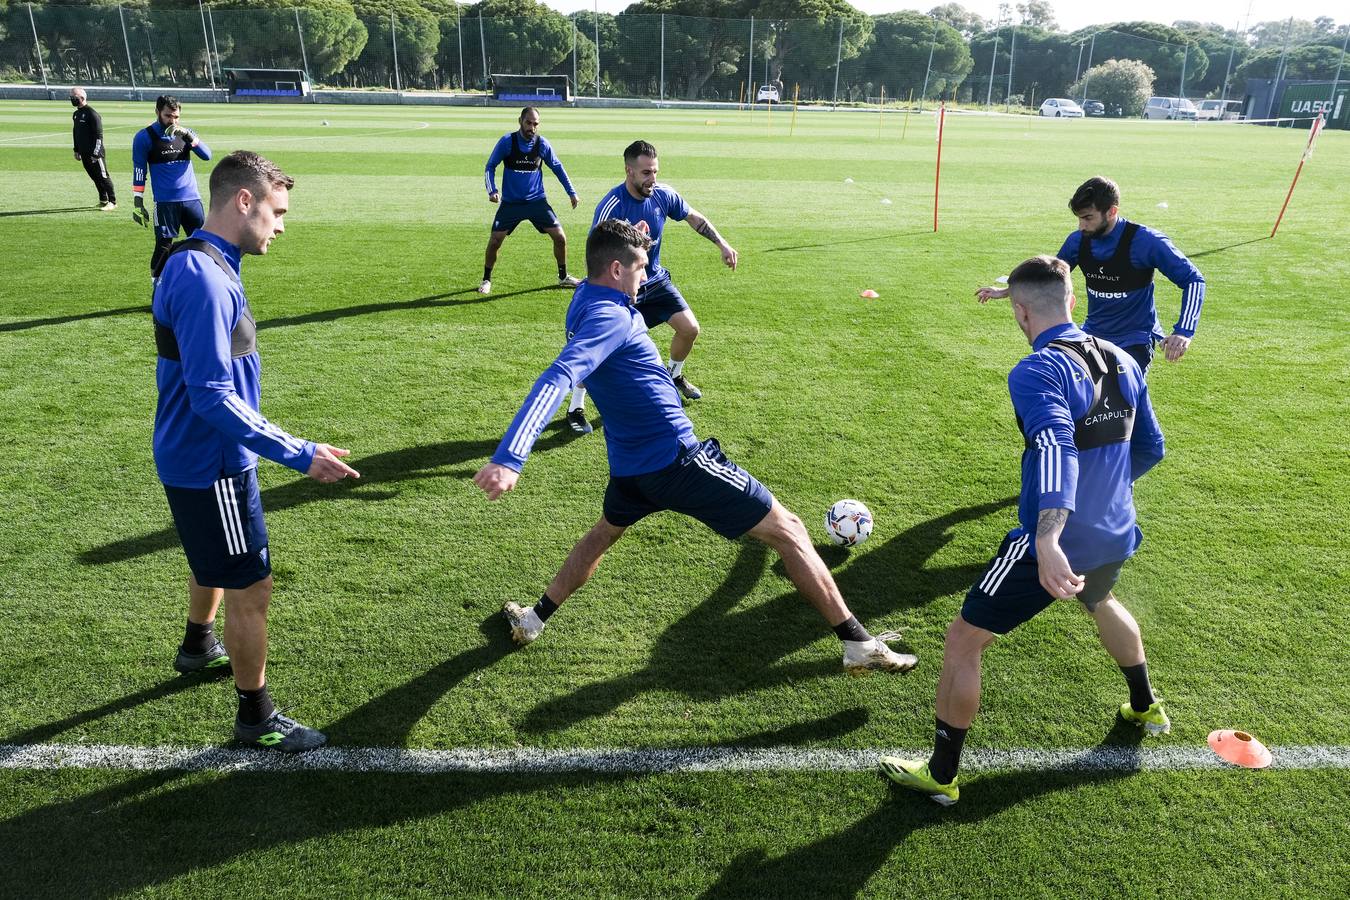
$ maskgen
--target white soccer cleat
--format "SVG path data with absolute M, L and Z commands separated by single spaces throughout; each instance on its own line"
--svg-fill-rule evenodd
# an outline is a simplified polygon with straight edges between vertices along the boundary
M 486 295 L 491 292 L 491 281 L 488 279 L 484 279 L 480 284 L 476 291 L 480 294 Z
M 538 639 L 545 625 L 531 607 L 525 607 L 509 601 L 503 606 L 503 612 L 511 626 L 511 634 L 514 641 L 519 645 L 524 646 Z
M 901 673 L 913 669 L 918 663 L 916 655 L 896 653 L 884 641 L 901 637 L 897 632 L 884 632 L 866 641 L 844 641 L 843 664 L 846 673 L 852 675 L 861 675 L 873 670 Z
M 578 287 L 581 280 L 568 274 L 560 278 L 559 283 L 559 287 Z

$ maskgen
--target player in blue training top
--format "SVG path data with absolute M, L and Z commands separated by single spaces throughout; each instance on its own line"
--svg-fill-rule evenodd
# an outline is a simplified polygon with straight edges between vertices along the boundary
M 670 508 L 699 520 L 730 540 L 748 534 L 778 551 L 800 592 L 829 622 L 843 642 L 843 665 L 853 674 L 872 669 L 903 672 L 917 664 L 915 656 L 895 653 L 884 642 L 888 635 L 873 636 L 854 618 L 801 522 L 756 479 L 725 456 L 715 438 L 699 441 L 682 407 L 675 385 L 633 301 L 645 279 L 651 240 L 631 225 L 617 220 L 602 220 L 588 235 L 586 253 L 588 277 L 575 293 L 566 316 L 566 343 L 560 355 L 537 380 L 490 461 L 474 477 L 492 501 L 514 487 L 532 446 L 562 401 L 566 389 L 586 379 L 604 420 L 610 475 L 600 519 L 576 545 L 540 600 L 532 607 L 508 603 L 504 607 L 516 643 L 527 644 L 538 638 L 551 614 L 592 576 L 605 552 L 633 525 L 649 514 Z
M 1084 273 L 1088 298 L 1088 312 L 1083 328 L 1086 333 L 1110 341 L 1128 352 L 1146 373 L 1153 356 L 1155 342 L 1161 342 L 1166 359 L 1171 363 L 1182 359 L 1195 334 L 1207 286 L 1200 272 L 1162 233 L 1119 216 L 1120 188 L 1108 178 L 1092 177 L 1077 189 L 1069 203 L 1081 226 L 1067 237 L 1057 255 L 1071 267 L 1079 267 Z M 1182 290 L 1181 311 L 1170 335 L 1164 337 L 1154 300 L 1153 271 L 1158 270 Z M 1008 295 L 1007 289 L 982 288 L 976 293 L 981 302 Z
M 154 460 L 189 563 L 189 612 L 185 637 L 173 665 L 180 673 L 233 673 L 239 704 L 234 733 L 243 742 L 288 753 L 321 747 L 326 736 L 277 712 L 266 688 L 267 612 L 272 590 L 271 563 L 256 473 L 259 454 L 326 484 L 359 474 L 340 460 L 348 451 L 295 438 L 259 414 L 260 368 L 254 321 L 239 275 L 242 254 L 262 255 L 282 229 L 293 180 L 256 152 L 236 151 L 217 164 L 210 178 L 211 207 L 205 223 L 166 258 L 154 294 L 152 306 L 158 355 L 156 375 L 158 394 L 153 441 Z M 228 613 L 225 647 L 214 635 L 213 621 L 223 600 Z
M 964 605 L 947 632 L 942 673 L 937 690 L 935 748 L 929 761 L 882 758 L 881 768 L 893 780 L 948 806 L 959 798 L 956 776 L 963 740 L 979 707 L 982 652 L 997 639 L 1052 604 L 1057 598 L 1077 598 L 1095 621 L 1101 643 L 1122 669 L 1130 696 L 1119 708 L 1120 716 L 1151 734 L 1167 733 L 1171 727 L 1162 703 L 1152 693 L 1138 623 L 1111 593 L 1122 567 L 1142 543 L 1133 505 L 1133 484 L 1164 457 L 1164 440 L 1150 403 L 1143 372 L 1129 353 L 1076 327 L 1070 315 L 1074 301 L 1069 267 L 1060 259 L 1040 255 L 1020 264 L 1008 277 L 1014 317 L 1034 351 L 1013 367 L 1007 383 L 1024 444 L 1018 526 L 1006 536 L 995 559 L 967 594 Z
M 485 185 L 490 201 L 495 204 L 500 201 L 500 208 L 494 219 L 486 251 L 483 279 L 478 289 L 479 294 L 490 294 L 491 277 L 498 253 L 505 239 L 523 221 L 528 220 L 541 233 L 546 234 L 552 239 L 560 286 L 574 287 L 579 283 L 567 270 L 566 236 L 559 220 L 546 198 L 541 168 L 546 165 L 553 171 L 569 197 L 573 210 L 578 206 L 579 198 L 564 168 L 548 141 L 538 133 L 540 118 L 537 108 L 525 107 L 519 117 L 519 130 L 508 134 L 499 139 L 487 161 L 485 169 Z M 502 188 L 499 192 L 494 178 L 497 165 L 503 165 Z
M 181 105 L 176 97 L 162 94 L 156 100 L 157 120 L 134 136 L 132 148 L 134 207 L 132 219 L 144 227 L 148 226 L 150 218 L 143 201 L 146 179 L 151 180 L 155 207 L 155 244 L 150 266 L 152 273 L 159 270 L 163 260 L 180 230 L 189 235 L 204 224 L 204 213 L 192 163 L 193 154 L 204 160 L 211 159 L 211 151 L 192 131 L 179 124 Z
M 685 299 L 672 282 L 669 272 L 660 263 L 661 243 L 666 220 L 684 221 L 719 248 L 724 264 L 734 271 L 738 260 L 737 252 L 722 237 L 706 216 L 694 209 L 672 188 L 655 180 L 659 170 L 656 147 L 638 139 L 624 150 L 625 181 L 608 192 L 597 205 L 592 226 L 608 219 L 617 219 L 633 225 L 652 240 L 645 282 L 637 297 L 637 307 L 649 329 L 667 321 L 674 330 L 667 364 L 678 390 L 687 399 L 699 399 L 702 393 L 683 373 L 684 364 L 700 331 L 699 324 Z M 585 434 L 592 430 L 584 415 L 585 387 L 578 385 L 569 404 L 567 419 L 574 430 Z

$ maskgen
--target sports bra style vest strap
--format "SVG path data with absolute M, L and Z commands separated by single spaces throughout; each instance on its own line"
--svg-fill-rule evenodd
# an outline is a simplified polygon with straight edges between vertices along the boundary
M 169 141 L 164 141 L 152 124 L 144 129 L 150 140 L 150 148 L 147 155 L 147 165 L 159 164 L 187 159 L 191 158 L 191 150 L 186 141 L 180 137 L 175 137 Z
M 1077 263 L 1084 276 L 1088 288 L 1095 294 L 1116 295 L 1144 288 L 1153 282 L 1154 268 L 1136 269 L 1130 261 L 1130 252 L 1133 240 L 1139 229 L 1138 223 L 1127 222 L 1115 252 L 1107 261 L 1097 261 L 1091 254 L 1091 238 L 1085 234 L 1081 235 L 1079 255 Z
M 206 254 L 242 291 L 242 283 L 221 252 L 216 246 L 205 240 L 189 238 L 174 244 L 161 261 L 154 277 L 158 280 L 169 257 L 183 250 L 195 250 Z M 245 298 L 243 311 L 231 335 L 231 357 L 237 359 L 256 352 L 256 324 Z M 171 327 L 154 319 L 155 340 L 158 356 L 175 361 L 181 361 L 179 346 Z
M 1074 444 L 1079 452 L 1127 441 L 1131 439 L 1136 410 L 1126 399 L 1121 388 L 1119 375 L 1125 370 L 1121 360 L 1123 352 L 1111 344 L 1094 337 L 1081 341 L 1058 339 L 1046 345 L 1064 354 L 1077 368 L 1076 378 L 1088 378 L 1093 386 L 1093 402 L 1086 413 L 1074 421 Z M 1023 432 L 1027 450 L 1033 446 L 1019 416 L 1018 425 Z
M 523 172 L 540 171 L 542 166 L 542 141 L 541 137 L 536 137 L 533 148 L 527 152 L 521 149 L 519 138 L 519 132 L 513 132 L 511 136 L 512 142 L 512 149 L 505 159 L 506 167 L 512 171 Z

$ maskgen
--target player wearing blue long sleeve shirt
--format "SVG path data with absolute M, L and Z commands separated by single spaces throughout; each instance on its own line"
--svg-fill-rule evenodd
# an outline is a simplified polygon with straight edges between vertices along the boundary
M 359 475 L 339 459 L 349 451 L 298 439 L 268 421 L 259 411 L 260 369 L 254 322 L 240 276 L 241 255 L 265 253 L 271 241 L 282 232 L 293 180 L 263 156 L 239 150 L 221 161 L 211 175 L 212 205 L 205 224 L 168 254 L 154 293 L 152 308 L 158 357 L 156 375 L 158 394 L 153 437 L 154 461 L 191 569 L 188 624 L 173 667 L 183 674 L 233 672 L 239 703 L 234 736 L 247 743 L 293 753 L 313 749 L 325 743 L 324 735 L 277 712 L 264 683 L 267 642 L 266 612 L 272 589 L 271 560 L 256 471 L 257 456 L 267 457 L 325 483 Z M 213 622 L 221 602 L 229 604 L 228 651 L 214 635 Z
M 504 609 L 516 641 L 525 645 L 537 639 L 550 615 L 591 577 L 605 552 L 631 526 L 652 513 L 670 509 L 695 518 L 731 540 L 747 534 L 768 544 L 783 556 L 788 571 L 801 592 L 827 620 L 844 643 L 843 663 L 847 671 L 906 671 L 918 662 L 914 656 L 898 654 L 868 633 L 847 608 L 830 573 L 817 554 L 800 520 L 785 508 L 752 475 L 725 457 L 715 437 L 699 442 L 641 315 L 631 304 L 645 278 L 650 240 L 630 224 L 607 219 L 593 229 L 587 240 L 588 277 L 576 291 L 565 320 L 567 341 L 562 352 L 536 381 L 490 461 L 475 476 L 475 482 L 494 500 L 514 488 L 534 442 L 561 402 L 565 389 L 587 379 L 604 420 L 610 472 L 601 519 L 578 543 L 540 601 L 531 608 L 508 602 Z
M 173 242 L 181 231 L 189 235 L 204 224 L 204 213 L 192 161 L 193 154 L 204 161 L 211 160 L 211 150 L 192 131 L 179 124 L 182 104 L 172 95 L 161 95 L 156 102 L 157 120 L 135 134 L 132 144 L 134 208 L 132 219 L 144 227 L 149 224 L 149 216 L 144 206 L 144 194 L 147 177 L 151 182 L 155 205 L 155 246 L 151 259 L 151 273 L 157 273 Z
M 979 706 L 982 654 L 986 647 L 1060 598 L 1077 597 L 1096 622 L 1101 642 L 1123 671 L 1131 697 L 1119 707 L 1120 716 L 1155 735 L 1171 729 L 1162 702 L 1153 695 L 1137 622 L 1111 593 L 1124 562 L 1134 554 L 1141 540 L 1133 504 L 1133 484 L 1163 458 L 1164 440 L 1151 407 L 1142 370 L 1129 353 L 1076 327 L 1070 316 L 1073 300 L 1069 267 L 1063 260 L 1041 255 L 1019 265 L 1008 277 L 1014 317 L 1034 351 L 1009 373 L 1009 392 L 1024 441 L 1019 525 L 1007 535 L 997 555 L 970 590 L 960 612 L 948 630 L 937 698 L 934 754 L 926 761 L 883 757 L 881 767 L 891 779 L 948 806 L 960 797 L 956 777 L 963 741 Z
M 484 295 L 491 292 L 491 277 L 501 245 L 521 222 L 528 220 L 540 232 L 551 237 L 558 269 L 559 286 L 575 287 L 579 281 L 567 273 L 566 237 L 560 221 L 547 200 L 543 183 L 542 168 L 547 165 L 559 180 L 568 196 L 573 210 L 578 206 L 579 198 L 562 164 L 549 143 L 538 131 L 540 121 L 539 110 L 527 106 L 519 116 L 519 130 L 500 137 L 485 165 L 485 186 L 489 202 L 501 204 L 493 222 L 485 256 L 484 275 L 477 292 Z M 503 168 L 502 190 L 498 190 L 494 171 L 501 164 Z
M 626 222 L 648 236 L 652 243 L 646 271 L 646 279 L 637 296 L 637 307 L 649 329 L 668 321 L 675 333 L 670 346 L 668 367 L 678 390 L 688 400 L 700 399 L 702 392 L 683 373 L 685 362 L 700 331 L 700 326 L 689 305 L 659 260 L 666 220 L 684 221 L 719 248 L 724 264 L 735 271 L 738 253 L 724 240 L 706 216 L 694 209 L 672 187 L 655 181 L 659 170 L 656 147 L 639 139 L 624 150 L 625 181 L 608 192 L 597 205 L 591 228 L 608 219 Z M 592 430 L 584 415 L 585 389 L 578 387 L 569 403 L 568 422 L 575 431 L 586 433 Z
M 1071 267 L 1081 268 L 1086 282 L 1088 309 L 1083 331 L 1122 347 L 1147 372 L 1156 342 L 1161 342 L 1167 361 L 1175 362 L 1183 356 L 1195 335 L 1206 293 L 1206 283 L 1200 271 L 1159 231 L 1127 220 L 1119 214 L 1119 188 L 1112 180 L 1097 176 L 1078 187 L 1069 204 L 1081 227 L 1069 234 L 1056 255 Z M 1161 273 L 1183 291 L 1180 311 L 1170 334 L 1164 334 L 1155 304 L 1154 271 Z M 1006 290 L 983 289 L 976 294 L 982 300 L 1007 294 Z

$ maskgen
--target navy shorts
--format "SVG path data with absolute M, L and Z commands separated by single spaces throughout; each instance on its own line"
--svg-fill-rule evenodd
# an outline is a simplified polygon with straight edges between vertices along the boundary
M 685 450 L 673 464 L 655 472 L 636 476 L 610 476 L 604 499 L 604 518 L 614 526 L 629 527 L 651 513 L 669 509 L 695 518 L 728 539 L 737 539 L 763 520 L 773 506 L 773 495 L 751 475 L 725 457 L 716 438 L 709 438 L 696 447 Z
M 1024 533 L 1018 538 L 1006 538 L 984 573 L 968 592 L 960 614 L 967 623 L 1000 635 L 1006 634 L 1054 603 L 1055 599 L 1040 585 L 1037 560 L 1027 551 L 1032 537 Z M 1107 598 L 1118 579 L 1124 560 L 1102 566 L 1084 573 L 1085 587 L 1076 597 L 1091 613 L 1102 600 Z
M 668 276 L 657 282 L 646 284 L 640 289 L 634 306 L 643 316 L 645 324 L 649 329 L 666 322 L 679 312 L 690 309 L 689 305 Z
M 222 477 L 210 487 L 202 489 L 164 486 L 174 521 L 185 551 L 191 571 L 201 586 L 233 589 L 245 588 L 271 575 L 268 539 L 255 468 L 234 475 Z
M 561 227 L 560 221 L 545 198 L 533 201 L 521 202 L 502 202 L 492 225 L 492 231 L 503 231 L 510 235 L 522 221 L 529 220 L 541 234 L 552 228 Z
M 1150 364 L 1154 356 L 1154 343 L 1151 341 L 1147 343 L 1121 347 L 1121 349 L 1133 358 L 1138 364 L 1142 372 L 1146 374 Z
M 155 203 L 156 235 L 159 239 L 171 241 L 175 240 L 180 230 L 189 235 L 204 225 L 204 215 L 202 202 L 198 199 L 186 201 L 167 201 Z

